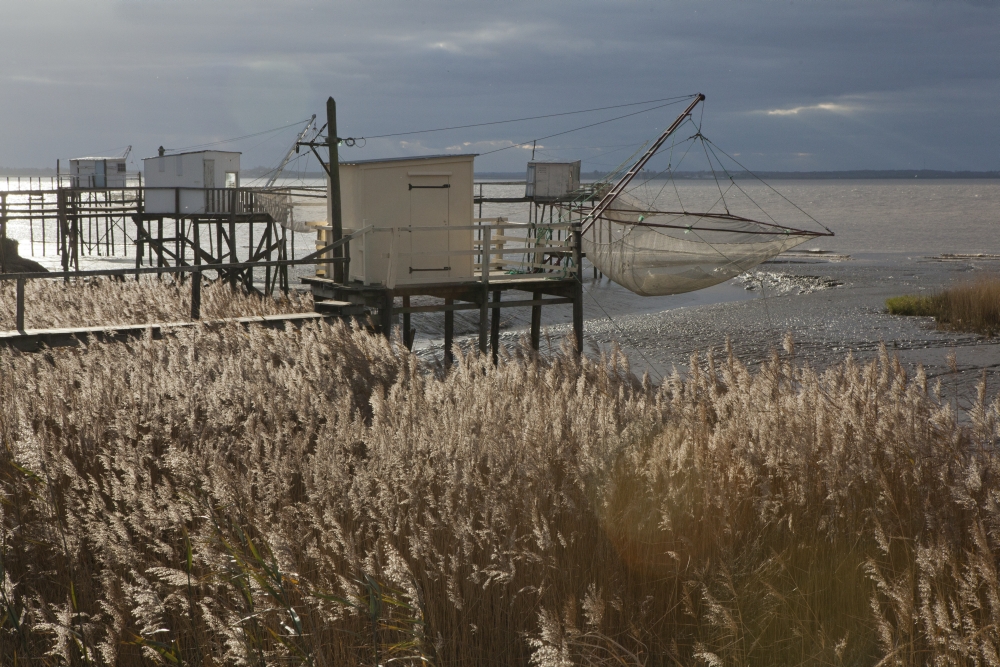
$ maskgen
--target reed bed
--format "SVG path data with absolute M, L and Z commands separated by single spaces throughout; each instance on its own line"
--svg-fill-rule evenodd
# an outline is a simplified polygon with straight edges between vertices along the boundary
M 633 376 L 620 353 L 580 360 L 568 350 L 545 359 L 521 348 L 504 354 L 498 367 L 465 355 L 447 375 L 430 373 L 402 347 L 351 328 L 316 324 L 293 330 L 198 328 L 168 338 L 30 354 L 0 350 L 0 663 L 34 665 L 696 665 L 997 665 L 1000 640 L 1000 459 L 996 452 L 999 403 L 987 399 L 986 386 L 964 424 L 919 371 L 913 378 L 884 350 L 870 363 L 852 359 L 820 372 L 797 362 L 790 342 L 753 372 L 729 352 L 692 359 L 691 371 L 654 386 Z
M 886 299 L 887 311 L 892 314 L 916 316 L 933 316 L 939 328 L 981 334 L 992 337 L 1000 332 L 1000 276 L 988 275 L 948 288 L 931 296 L 908 295 Z
M 190 320 L 190 282 L 182 284 L 169 277 L 144 276 L 138 281 L 131 279 L 92 278 L 65 283 L 61 280 L 41 279 L 27 281 L 25 289 L 25 328 L 32 329 L 137 324 L 184 321 Z M 201 317 L 207 319 L 303 312 L 312 310 L 311 296 L 293 291 L 287 296 L 263 299 L 239 290 L 233 290 L 226 282 L 206 282 L 202 290 Z M 0 281 L 0 331 L 14 330 L 16 297 L 14 281 Z

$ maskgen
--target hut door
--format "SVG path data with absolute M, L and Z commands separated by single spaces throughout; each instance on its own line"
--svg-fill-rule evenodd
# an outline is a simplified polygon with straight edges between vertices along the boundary
M 106 170 L 106 160 L 96 160 L 95 163 L 94 187 L 99 188 L 103 188 L 107 187 Z
M 450 182 L 449 176 L 428 176 L 410 175 L 409 180 L 410 227 L 435 227 L 434 231 L 415 231 L 408 234 L 410 238 L 409 246 L 412 253 L 408 261 L 402 262 L 403 274 L 398 277 L 402 280 L 421 282 L 431 282 L 435 279 L 449 277 L 451 268 L 451 259 L 447 253 L 449 246 L 449 234 L 446 228 L 449 224 Z M 436 251 L 445 251 L 441 254 L 432 254 Z
M 214 159 L 204 159 L 203 163 L 204 165 L 204 178 L 203 182 L 205 188 L 215 188 L 214 178 L 215 170 Z

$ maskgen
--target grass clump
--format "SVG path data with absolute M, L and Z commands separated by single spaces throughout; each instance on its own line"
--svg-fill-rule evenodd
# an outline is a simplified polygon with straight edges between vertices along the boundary
M 982 276 L 975 280 L 957 285 L 930 296 L 910 295 L 890 298 L 885 301 L 889 314 L 915 316 L 934 316 L 938 328 L 993 336 L 1000 332 L 1000 276 Z
M 342 325 L 316 324 L 292 331 L 201 326 L 169 338 L 29 354 L 0 349 L 0 664 L 137 665 L 608 665 L 1000 664 L 1000 403 L 988 400 L 984 386 L 964 425 L 919 372 L 913 378 L 884 350 L 868 364 L 852 359 L 820 372 L 777 353 L 754 372 L 732 355 L 693 357 L 689 374 L 672 376 L 658 387 L 634 378 L 621 355 L 579 360 L 569 351 L 545 359 L 520 349 L 504 355 L 499 366 L 465 355 L 445 377 L 428 374 L 405 348 Z
M 937 297 L 938 303 L 935 316 L 940 326 L 951 329 L 978 333 L 989 336 L 993 336 L 1000 332 L 1000 276 L 984 276 L 974 281 L 958 285 L 945 290 Z
M 905 316 L 934 316 L 936 312 L 935 303 L 935 299 L 929 296 L 915 295 L 903 295 L 905 296 L 891 297 L 886 300 L 887 311 L 891 314 Z

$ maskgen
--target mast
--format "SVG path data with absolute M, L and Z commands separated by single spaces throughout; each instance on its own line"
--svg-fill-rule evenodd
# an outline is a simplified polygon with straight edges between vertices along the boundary
M 629 170 L 602 198 L 588 215 L 589 221 L 581 232 L 585 233 L 624 190 L 635 176 L 659 149 L 663 144 L 679 127 L 699 103 L 705 100 L 705 96 L 699 92 L 691 103 L 635 164 Z

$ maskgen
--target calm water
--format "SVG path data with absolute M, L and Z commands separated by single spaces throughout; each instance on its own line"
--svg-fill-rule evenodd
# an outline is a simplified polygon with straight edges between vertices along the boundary
M 935 180 L 931 181 L 875 180 L 828 180 L 806 181 L 772 181 L 773 188 L 837 235 L 832 238 L 822 238 L 802 246 L 853 255 L 871 253 L 931 254 L 950 253 L 1000 253 L 1000 180 Z M 762 220 L 768 219 L 755 202 L 778 222 L 804 229 L 823 229 L 779 195 L 761 186 L 738 180 L 739 188 L 722 185 L 721 191 L 731 212 Z M 679 201 L 687 211 L 724 212 L 719 186 L 709 181 L 678 181 L 676 191 L 669 183 L 654 181 L 632 188 L 635 198 L 646 203 L 653 202 L 660 210 L 676 210 Z M 523 206 L 484 206 L 484 215 L 510 214 L 524 217 Z M 507 197 L 523 194 L 523 186 L 487 186 L 487 191 L 504 192 Z
M 890 253 L 894 254 L 935 255 L 942 253 L 1000 253 L 1000 180 L 932 180 L 918 181 L 884 180 L 824 180 L 816 181 L 778 181 L 770 183 L 779 193 L 837 234 L 832 238 L 820 238 L 801 247 L 855 255 Z M 676 210 L 679 206 L 689 211 L 730 211 L 765 221 L 770 214 L 775 221 L 805 229 L 821 229 L 819 225 L 771 190 L 742 180 L 733 185 L 702 181 L 679 181 L 675 186 L 659 180 L 633 186 L 632 195 L 639 200 L 667 210 Z M 482 210 L 483 217 L 505 216 L 512 220 L 527 220 L 527 204 L 485 204 Z M 36 222 L 34 257 L 47 266 L 55 266 L 54 228 L 47 231 L 46 240 L 50 242 L 43 260 L 40 233 Z M 12 222 L 7 233 L 21 242 L 22 255 L 32 256 L 28 224 Z M 522 197 L 524 186 L 486 185 L 485 194 L 495 196 Z M 296 219 L 306 220 L 324 217 L 323 209 L 297 208 Z M 311 250 L 311 234 L 296 234 L 296 251 L 300 255 Z M 85 261 L 90 269 L 106 261 L 93 257 Z M 6 179 L 0 179 L 0 190 L 5 189 Z

